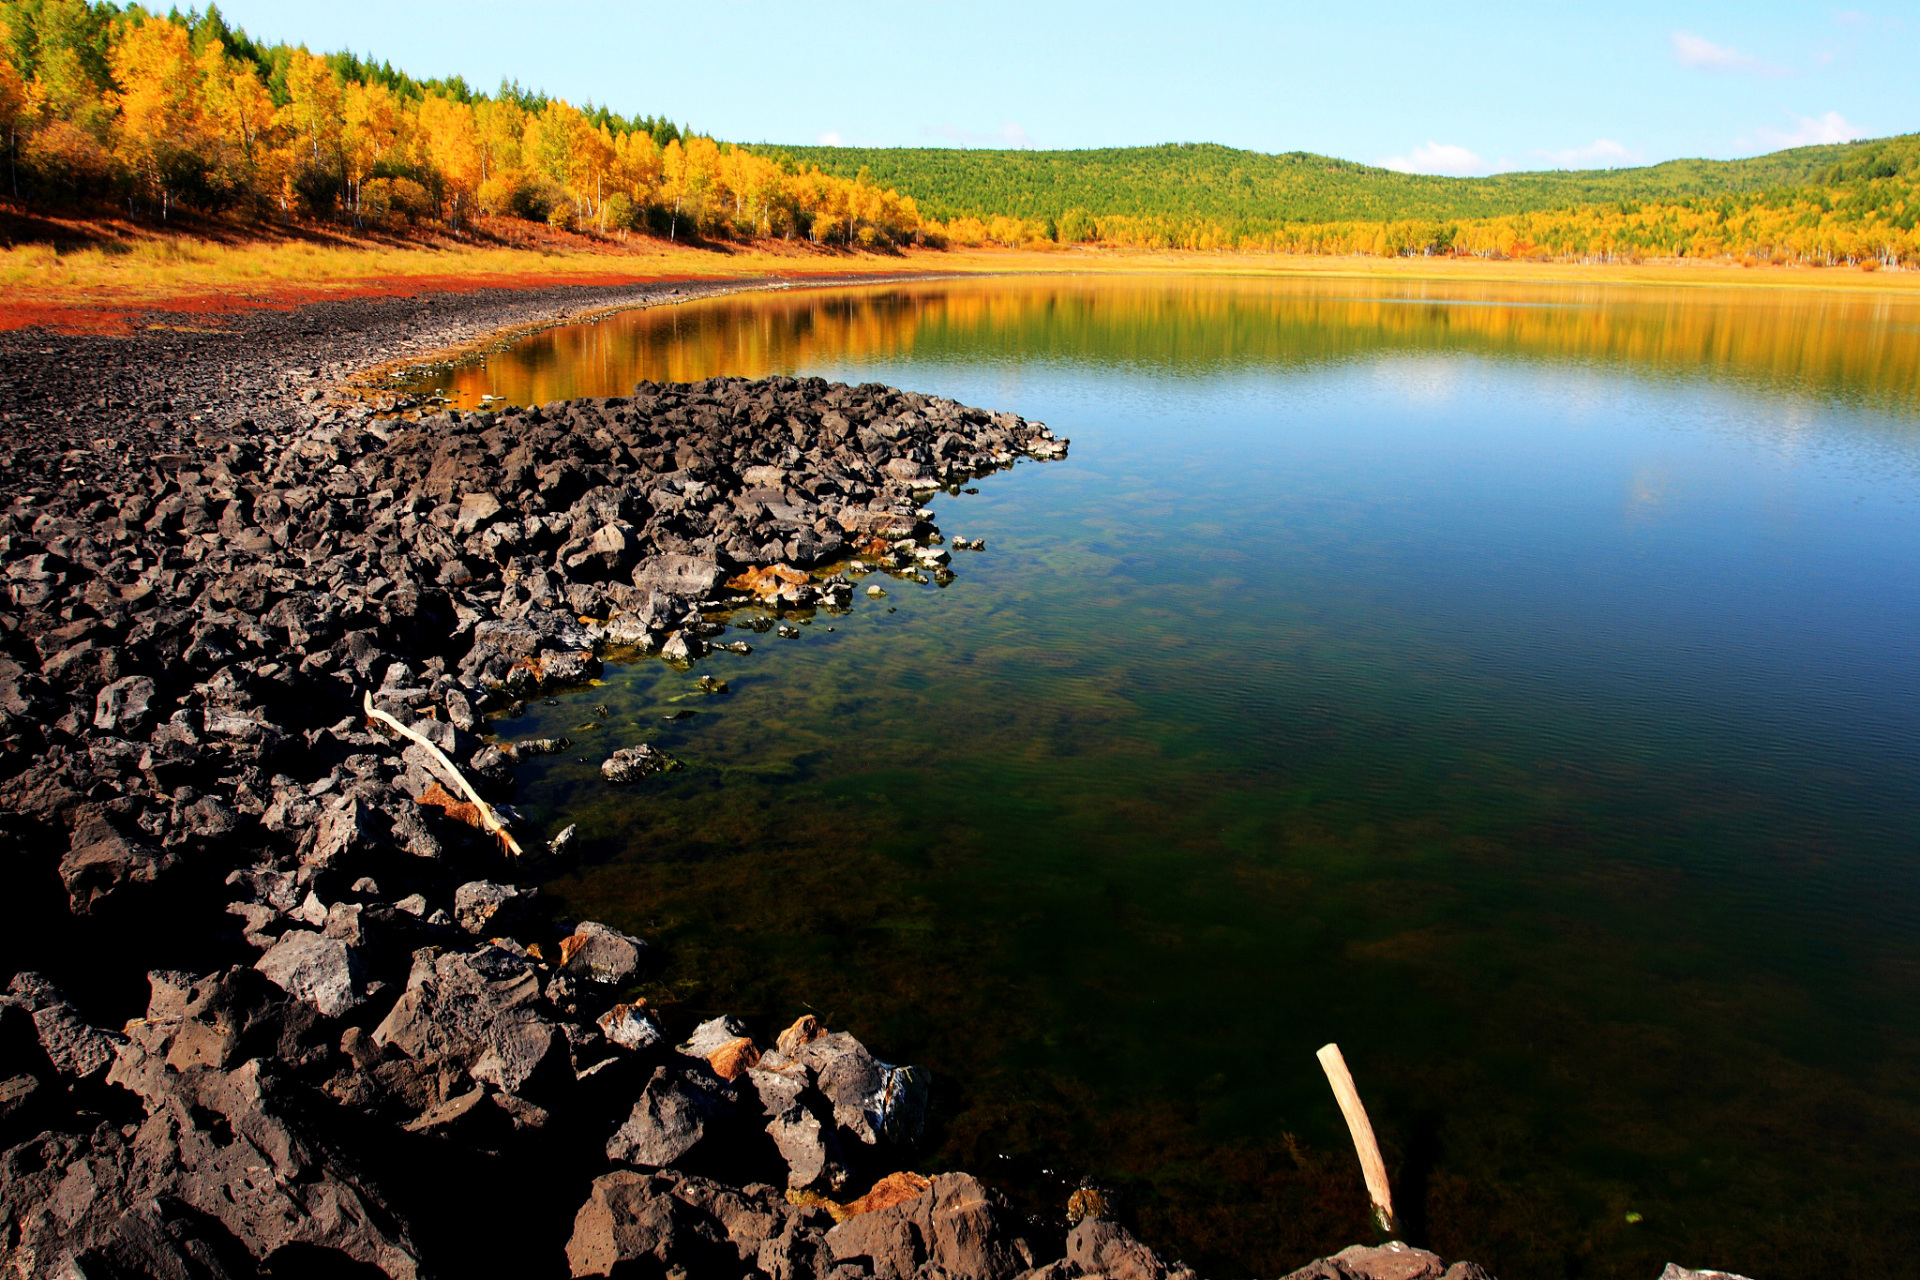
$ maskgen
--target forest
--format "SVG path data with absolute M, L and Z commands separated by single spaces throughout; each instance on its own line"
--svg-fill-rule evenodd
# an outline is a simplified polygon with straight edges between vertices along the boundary
M 669 237 L 790 237 L 879 248 L 909 241 L 922 229 L 914 202 L 891 191 L 767 158 L 653 118 L 629 118 L 504 84 L 492 95 L 474 91 L 460 78 L 422 81 L 347 53 L 315 55 L 303 47 L 262 43 L 230 27 L 218 12 L 153 14 L 139 6 L 69 0 L 0 0 L 0 124 L 9 194 L 32 204 L 104 209 L 165 221 L 180 211 L 245 218 L 337 220 L 363 230 L 435 223 L 457 230 L 477 216 L 511 216 L 610 236 L 638 229 Z
M 1920 265 L 1920 134 L 1871 141 L 1806 147 L 1735 161 L 1681 160 L 1633 169 L 1530 172 L 1463 179 L 1409 174 L 1301 152 L 1272 155 L 1198 144 L 1074 151 L 761 147 L 766 154 L 912 191 L 931 228 L 960 243 L 1100 243 L 1146 247 L 1376 255 L 1450 255 L 1613 262 L 1662 257 L 1701 257 L 1821 265 Z
M 367 58 L 263 42 L 229 26 L 216 9 L 181 14 L 86 0 L 0 0 L 0 135 L 7 196 L 22 207 L 105 213 L 164 224 L 183 215 L 265 223 L 317 222 L 359 231 L 465 230 L 481 219 L 522 218 L 594 236 L 713 240 L 784 239 L 889 252 L 903 246 L 1113 247 L 1605 262 L 1682 258 L 1869 268 L 1920 265 L 1920 135 L 1802 148 L 1736 161 L 1680 160 L 1634 169 L 1516 173 L 1476 179 L 1413 175 L 1302 152 L 1269 155 L 1202 143 L 1070 151 L 786 147 L 726 143 L 657 117 L 629 117 L 505 83 L 487 94 L 456 78 L 420 80 Z

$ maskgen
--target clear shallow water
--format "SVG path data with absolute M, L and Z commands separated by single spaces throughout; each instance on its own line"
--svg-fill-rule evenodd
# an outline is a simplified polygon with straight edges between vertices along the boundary
M 498 727 L 507 734 L 567 732 L 582 750 L 523 769 L 520 799 L 547 822 L 579 821 L 586 854 L 548 886 L 563 910 L 633 927 L 665 943 L 668 967 L 642 990 L 682 1023 L 724 1009 L 771 1030 L 809 1009 L 942 1080 L 932 1166 L 968 1166 L 1053 1209 L 1082 1174 L 1121 1188 L 1140 1231 L 1213 1275 L 1276 1274 L 1367 1234 L 1358 1168 L 1312 1050 L 1339 1041 L 1380 1131 L 1410 1234 L 1509 1276 L 1655 1275 L 1667 1259 L 1767 1276 L 1908 1274 L 1887 1244 L 1920 1227 L 1920 464 L 1920 307 L 1834 296 L 1158 280 L 1016 281 L 740 297 L 554 331 L 420 384 L 520 401 L 624 393 L 636 378 L 781 371 L 887 382 L 1040 418 L 1074 441 L 1065 463 L 1023 466 L 935 504 L 944 531 L 988 539 L 946 589 L 885 581 L 890 597 L 702 665 L 733 684 L 719 699 L 657 661 L 612 669 L 606 684 Z M 624 792 L 597 781 L 604 752 L 645 738 L 691 766 Z

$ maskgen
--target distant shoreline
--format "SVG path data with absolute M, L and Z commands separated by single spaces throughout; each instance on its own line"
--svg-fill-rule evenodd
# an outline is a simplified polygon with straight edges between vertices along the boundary
M 36 328 L 70 334 L 122 334 L 151 327 L 218 326 L 220 318 L 258 310 L 284 311 L 316 302 L 565 286 L 651 286 L 738 281 L 747 288 L 790 283 L 857 285 L 867 280 L 994 274 L 1176 274 L 1417 280 L 1506 284 L 1619 284 L 1920 295 L 1920 271 L 1760 265 L 1681 258 L 1624 263 L 1537 262 L 1455 257 L 1390 257 L 1108 247 L 906 249 L 894 252 L 836 251 L 788 241 L 694 245 L 637 237 L 621 242 L 550 231 L 480 241 L 276 235 L 245 240 L 217 227 L 165 233 L 113 224 L 102 225 L 94 243 L 81 236 L 90 224 L 75 223 L 65 248 L 42 242 L 0 251 L 0 332 Z

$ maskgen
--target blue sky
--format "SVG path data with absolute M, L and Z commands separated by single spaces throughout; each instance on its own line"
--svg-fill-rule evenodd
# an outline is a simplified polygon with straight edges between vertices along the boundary
M 626 113 L 664 114 L 727 140 L 888 145 L 1075 147 L 1206 140 L 1263 151 L 1305 150 L 1439 174 L 1636 164 L 1684 156 L 1735 157 L 1806 143 L 1920 131 L 1920 3 L 1856 9 L 1796 4 L 1261 4 L 1011 3 L 953 0 L 943 4 L 809 3 L 500 3 L 495 0 L 230 0 L 221 10 L 256 35 L 372 54 L 418 75 L 462 74 L 479 88 L 509 76 L 572 101 L 604 103 Z

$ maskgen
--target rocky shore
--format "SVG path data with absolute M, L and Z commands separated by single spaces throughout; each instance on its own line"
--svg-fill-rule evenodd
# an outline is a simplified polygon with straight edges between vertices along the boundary
M 660 296 L 587 289 L 334 304 L 128 339 L 6 335 L 0 354 L 0 832 L 8 881 L 0 916 L 0 1256 L 7 1274 L 38 1277 L 605 1275 L 1158 1280 L 1188 1273 L 1133 1238 L 1090 1192 L 1057 1222 L 1025 1218 L 973 1176 L 911 1172 L 928 1101 L 928 1076 L 810 1018 L 759 1033 L 731 1017 L 672 1029 L 626 991 L 651 962 L 647 941 L 591 921 L 552 921 L 526 884 L 567 849 L 568 831 L 533 831 L 511 811 L 512 763 L 556 744 L 497 740 L 488 713 L 592 678 L 609 656 L 698 663 L 729 608 L 850 609 L 860 574 L 948 575 L 950 552 L 924 505 L 930 493 L 1068 449 L 1041 424 L 887 387 L 780 378 L 637 386 L 628 397 L 398 420 L 332 390 L 352 370 L 557 313 Z M 1295 1273 L 1332 1280 L 1472 1280 L 1481 1270 L 1390 1245 L 1347 1251 Z M 607 785 L 636 784 L 672 759 L 637 743 L 605 761 Z

